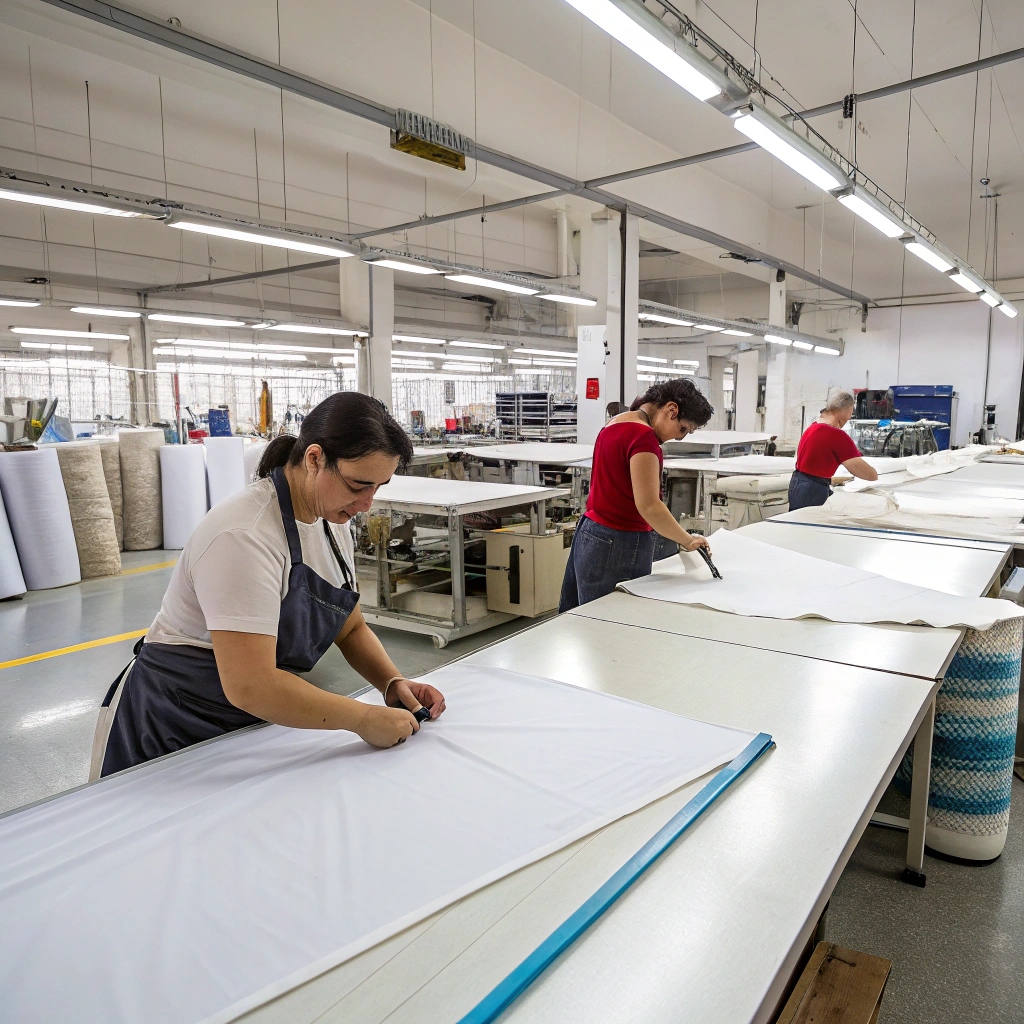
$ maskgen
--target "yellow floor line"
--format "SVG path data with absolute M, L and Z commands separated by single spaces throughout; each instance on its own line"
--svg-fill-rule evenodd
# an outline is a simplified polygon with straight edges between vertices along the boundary
M 15 667 L 30 663 L 85 650 L 143 636 L 149 630 L 146 628 L 86 642 L 58 649 L 0 663 L 0 669 Z
M 141 573 L 150 571 L 175 566 L 177 559 L 173 560 L 149 565 L 130 569 L 122 569 L 120 575 L 125 575 Z

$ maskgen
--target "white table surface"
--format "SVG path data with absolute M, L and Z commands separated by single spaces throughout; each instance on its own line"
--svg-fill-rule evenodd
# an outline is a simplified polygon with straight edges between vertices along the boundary
M 769 440 L 772 435 L 760 432 L 754 432 L 706 430 L 698 430 L 679 441 L 671 443 L 686 446 L 723 445 L 756 443 Z
M 976 510 L 974 514 L 985 514 L 989 516 L 1011 516 L 1024 517 L 1024 488 L 1002 487 L 955 479 L 955 473 L 918 480 L 900 482 L 890 488 L 901 508 L 910 511 L 935 512 L 942 515 L 946 509 L 968 508 Z M 875 486 L 886 487 L 883 479 Z
M 896 624 L 839 623 L 820 619 L 775 619 L 736 615 L 717 610 L 637 597 L 620 591 L 572 610 L 570 614 L 662 632 L 711 640 L 842 664 L 932 679 L 941 679 L 960 644 L 964 631 L 958 628 L 937 628 Z
M 570 443 L 525 442 L 494 445 L 471 453 L 475 458 L 504 461 L 512 461 L 565 466 L 593 458 L 594 445 Z
M 837 563 L 865 570 L 893 579 L 947 593 L 973 597 L 984 596 L 998 576 L 1003 565 L 1012 552 L 1012 544 L 838 528 L 789 522 L 777 517 L 766 521 L 744 527 L 739 531 L 760 541 Z
M 462 514 L 527 504 L 540 500 L 549 500 L 566 495 L 570 491 L 553 488 L 406 476 L 394 476 L 390 482 L 379 489 L 372 504 L 375 509 L 390 508 L 400 511 L 418 512 L 449 511 Z
M 795 466 L 795 457 L 754 455 L 742 455 L 737 457 L 709 459 L 679 457 L 665 458 L 663 467 L 667 470 L 685 470 L 713 472 L 719 475 L 741 474 L 746 475 L 771 475 L 793 473 Z
M 502 1020 L 562 1023 L 566 1021 L 727 1024 L 770 1020 L 804 944 L 937 689 L 936 682 L 698 639 L 646 630 L 565 614 L 468 656 L 470 663 L 506 667 L 640 700 L 692 718 L 773 734 L 777 745 L 506 1013 Z M 472 1007 L 595 890 L 701 787 L 703 780 L 488 888 L 243 1018 L 250 1024 L 371 1022 L 449 1024 Z

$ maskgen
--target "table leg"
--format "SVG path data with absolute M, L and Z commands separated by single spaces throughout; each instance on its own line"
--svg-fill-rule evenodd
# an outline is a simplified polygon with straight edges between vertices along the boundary
M 914 739 L 913 770 L 911 784 L 911 801 L 906 860 L 906 866 L 902 877 L 906 881 L 924 888 L 926 882 L 926 876 L 923 870 L 923 864 L 927 819 L 935 713 L 935 702 L 933 698 Z
M 535 535 L 544 535 L 546 524 L 546 500 L 540 500 L 531 505 L 531 533 Z
M 465 563 L 463 530 L 461 517 L 456 512 L 449 512 L 448 523 L 452 593 L 453 601 L 453 624 L 457 627 L 465 626 L 467 620 Z

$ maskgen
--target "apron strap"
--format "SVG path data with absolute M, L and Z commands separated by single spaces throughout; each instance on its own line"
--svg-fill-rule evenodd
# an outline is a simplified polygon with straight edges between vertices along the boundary
M 136 658 L 133 657 L 118 679 L 111 686 L 99 711 L 94 733 L 88 781 L 93 782 L 100 778 L 110 732 L 128 675 L 135 663 Z M 134 653 L 138 654 L 138 644 Z
M 339 548 L 327 520 L 323 519 L 323 525 L 326 536 L 335 557 L 342 571 L 344 589 L 351 590 L 355 589 L 347 562 Z
M 292 502 L 289 487 L 282 468 L 278 467 L 274 469 L 271 475 L 277 494 L 289 548 L 292 565 L 303 564 L 301 544 L 295 520 Z

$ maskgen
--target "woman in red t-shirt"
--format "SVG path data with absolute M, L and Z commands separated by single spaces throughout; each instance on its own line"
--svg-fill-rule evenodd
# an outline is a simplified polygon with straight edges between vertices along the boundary
M 831 494 L 830 481 L 841 464 L 856 477 L 870 481 L 877 481 L 877 471 L 863 459 L 851 436 L 842 429 L 852 417 L 855 404 L 854 396 L 849 391 L 838 391 L 832 395 L 817 421 L 809 426 L 802 435 L 797 449 L 796 468 L 789 485 L 789 510 L 823 505 Z
M 708 422 L 714 410 L 690 379 L 679 378 L 655 385 L 633 403 L 630 411 L 614 417 L 599 433 L 595 443 L 587 511 L 577 525 L 564 578 L 559 608 L 563 612 L 611 593 L 619 582 L 648 575 L 652 568 L 655 532 L 689 550 L 708 545 L 706 539 L 686 533 L 661 499 L 662 442 L 681 439 Z

